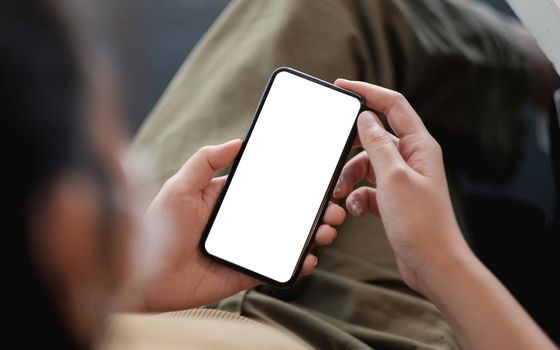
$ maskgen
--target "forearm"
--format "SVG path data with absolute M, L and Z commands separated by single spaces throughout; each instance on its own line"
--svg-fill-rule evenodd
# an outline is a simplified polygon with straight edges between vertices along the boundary
M 535 323 L 521 306 L 491 272 L 469 251 L 457 254 L 443 266 L 435 267 L 427 273 L 422 281 L 422 292 L 438 307 L 450 324 L 463 348 L 468 349 L 556 349 L 553 344 Z

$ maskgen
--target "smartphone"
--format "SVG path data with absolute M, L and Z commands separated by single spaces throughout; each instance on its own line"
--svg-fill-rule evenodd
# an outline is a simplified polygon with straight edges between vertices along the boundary
M 201 250 L 208 257 L 277 287 L 286 287 L 293 284 L 297 278 L 310 247 L 356 133 L 356 120 L 363 106 L 361 96 L 290 68 L 279 68 L 273 72 L 262 96 L 249 130 L 204 232 L 201 241 Z

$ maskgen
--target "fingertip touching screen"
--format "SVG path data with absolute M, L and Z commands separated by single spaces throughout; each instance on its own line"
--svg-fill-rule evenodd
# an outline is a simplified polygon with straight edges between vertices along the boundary
M 344 151 L 362 104 L 358 97 L 337 90 L 287 70 L 280 70 L 274 75 L 262 100 L 243 152 L 228 185 L 223 199 L 207 229 L 207 236 L 203 244 L 206 252 L 213 256 L 280 283 L 285 283 L 291 280 L 297 270 L 298 265 L 325 201 L 328 189 Z

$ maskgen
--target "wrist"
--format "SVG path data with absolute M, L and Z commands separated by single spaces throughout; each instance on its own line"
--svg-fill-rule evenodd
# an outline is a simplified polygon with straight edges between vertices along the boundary
M 433 259 L 430 262 L 417 277 L 418 291 L 426 297 L 431 300 L 435 299 L 440 291 L 447 285 L 461 276 L 468 274 L 471 268 L 480 266 L 477 258 L 464 240 L 461 240 L 455 244 L 440 250 L 440 253 Z
M 500 349 L 554 349 L 553 345 L 521 306 L 492 273 L 482 263 L 469 248 L 449 253 L 446 263 L 441 264 L 427 271 L 420 281 L 421 293 L 429 299 L 438 309 L 450 325 L 463 348 Z

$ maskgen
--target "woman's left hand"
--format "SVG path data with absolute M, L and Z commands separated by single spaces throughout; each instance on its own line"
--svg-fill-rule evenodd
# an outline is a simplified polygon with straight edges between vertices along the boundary
M 228 166 L 235 158 L 241 148 L 242 140 L 234 140 L 221 145 L 204 147 L 197 151 L 176 174 L 168 180 L 149 208 L 147 214 L 154 212 L 163 212 L 171 224 L 172 234 L 168 251 L 165 255 L 164 267 L 157 277 L 142 289 L 146 308 L 150 311 L 161 311 L 186 309 L 212 303 L 241 291 L 264 283 L 209 259 L 202 254 L 199 248 L 199 241 L 218 197 L 226 181 L 226 176 L 214 178 L 215 172 Z M 323 224 L 319 227 L 315 239 L 316 246 L 330 244 L 336 238 L 337 232 L 333 226 L 342 224 L 345 218 L 345 211 L 338 205 L 330 203 L 323 218 Z M 313 273 L 318 259 L 310 253 L 305 259 L 301 275 L 307 275 Z

